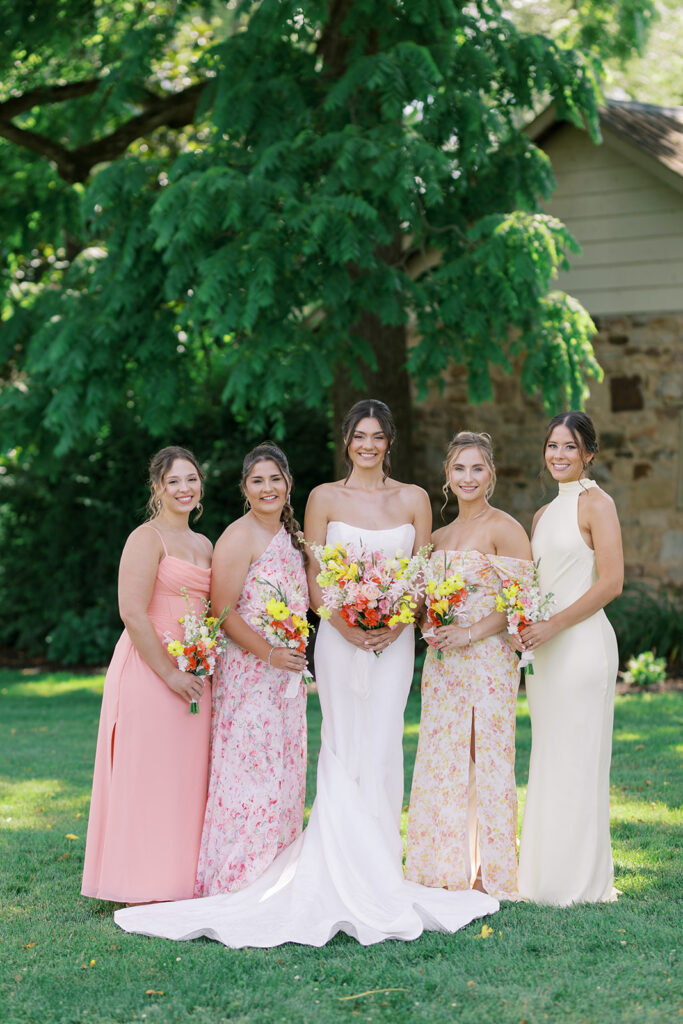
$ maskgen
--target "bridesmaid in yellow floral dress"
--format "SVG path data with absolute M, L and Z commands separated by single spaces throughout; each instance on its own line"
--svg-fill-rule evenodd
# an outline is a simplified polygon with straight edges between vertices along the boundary
M 455 890 L 481 888 L 497 899 L 518 899 L 516 853 L 517 800 L 514 770 L 516 698 L 519 680 L 518 658 L 507 639 L 505 614 L 495 611 L 495 599 L 504 578 L 528 578 L 533 569 L 529 539 L 518 521 L 488 503 L 496 482 L 490 436 L 462 431 L 451 442 L 446 456 L 444 495 L 450 489 L 459 501 L 456 520 L 433 533 L 434 559 L 449 566 L 448 574 L 459 572 L 470 590 L 461 608 L 460 623 L 437 627 L 431 636 L 422 679 L 422 708 L 420 735 L 410 801 L 406 858 L 406 878 L 421 884 Z

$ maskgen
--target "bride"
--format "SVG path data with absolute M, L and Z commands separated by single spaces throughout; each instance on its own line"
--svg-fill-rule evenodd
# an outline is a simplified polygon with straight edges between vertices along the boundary
M 415 939 L 425 929 L 451 932 L 499 908 L 496 899 L 478 891 L 454 892 L 429 888 L 404 880 L 401 863 L 400 815 L 403 798 L 403 714 L 413 672 L 413 627 L 366 631 L 347 625 L 337 612 L 329 622 L 321 622 L 314 662 L 323 716 L 316 796 L 307 829 L 252 885 L 238 892 L 199 899 L 118 910 L 114 919 L 125 930 L 176 939 L 207 936 L 232 947 L 272 947 L 289 941 L 321 947 L 341 930 L 365 945 L 389 939 Z M 424 490 L 391 480 L 389 457 L 396 430 L 388 407 L 379 401 L 365 399 L 350 410 L 342 427 L 348 472 L 345 480 L 319 486 L 310 494 L 305 517 L 306 540 L 317 544 L 341 542 L 392 555 L 399 550 L 408 555 L 430 540 L 431 510 Z M 310 581 L 313 607 L 322 603 L 315 560 L 311 558 Z

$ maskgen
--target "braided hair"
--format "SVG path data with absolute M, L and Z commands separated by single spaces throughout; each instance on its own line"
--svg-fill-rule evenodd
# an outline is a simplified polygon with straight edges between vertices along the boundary
M 276 464 L 288 482 L 290 494 L 293 487 L 293 479 L 286 455 L 277 445 L 270 441 L 264 441 L 248 452 L 243 461 L 240 489 L 246 500 L 245 483 L 253 468 L 259 461 L 271 461 Z M 307 560 L 307 553 L 300 526 L 294 516 L 293 508 L 290 502 L 289 494 L 281 512 L 280 519 L 289 535 L 293 547 L 301 553 L 305 564 Z

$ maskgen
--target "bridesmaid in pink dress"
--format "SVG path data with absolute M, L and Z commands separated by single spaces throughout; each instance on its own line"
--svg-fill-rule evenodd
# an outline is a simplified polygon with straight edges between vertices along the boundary
M 219 658 L 213 681 L 212 749 L 209 788 L 195 895 L 209 896 L 244 888 L 260 876 L 280 852 L 297 838 L 303 826 L 306 764 L 306 689 L 301 676 L 307 662 L 303 653 L 267 642 L 260 618 L 271 598 L 279 599 L 277 587 L 291 609 L 304 619 L 309 604 L 302 542 L 289 500 L 292 479 L 284 452 L 270 442 L 257 446 L 244 460 L 241 487 L 249 509 L 243 517 L 229 525 L 215 546 L 211 595 L 214 610 L 232 606 L 222 626 L 232 642 Z
M 166 650 L 165 633 L 181 639 L 182 627 L 178 621 L 187 610 L 182 587 L 196 611 L 201 611 L 210 587 L 211 543 L 188 527 L 190 512 L 200 509 L 202 474 L 194 455 L 181 447 L 166 447 L 150 463 L 150 519 L 128 537 L 121 559 L 119 575 L 119 609 L 125 628 L 116 647 L 104 685 L 84 867 L 82 893 L 86 896 L 130 904 L 183 899 L 192 897 L 206 797 L 211 699 L 202 679 L 180 671 Z M 190 701 L 199 701 L 200 714 L 189 714 Z

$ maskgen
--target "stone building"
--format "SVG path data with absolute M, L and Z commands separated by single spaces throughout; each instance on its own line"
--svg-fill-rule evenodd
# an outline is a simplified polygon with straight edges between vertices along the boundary
M 556 118 L 552 107 L 539 116 L 527 131 L 551 159 L 557 185 L 545 211 L 562 219 L 582 246 L 582 255 L 573 258 L 571 270 L 560 275 L 557 287 L 577 297 L 591 314 L 598 330 L 593 345 L 605 375 L 602 383 L 593 383 L 587 409 L 599 429 L 601 453 L 593 475 L 616 500 L 623 529 L 627 576 L 670 585 L 683 585 L 683 108 L 670 109 L 610 100 L 600 116 L 603 145 L 595 145 L 586 132 Z M 493 500 L 529 527 L 534 509 L 554 494 L 553 482 L 547 478 L 545 494 L 538 480 L 546 416 L 540 401 L 523 395 L 515 378 L 499 373 L 494 378 L 495 402 L 468 406 L 464 371 L 454 366 L 446 376 L 444 394 L 434 394 L 415 410 L 415 453 L 422 483 L 432 495 L 437 523 L 444 449 L 455 429 L 487 430 L 494 438 L 499 483 Z

